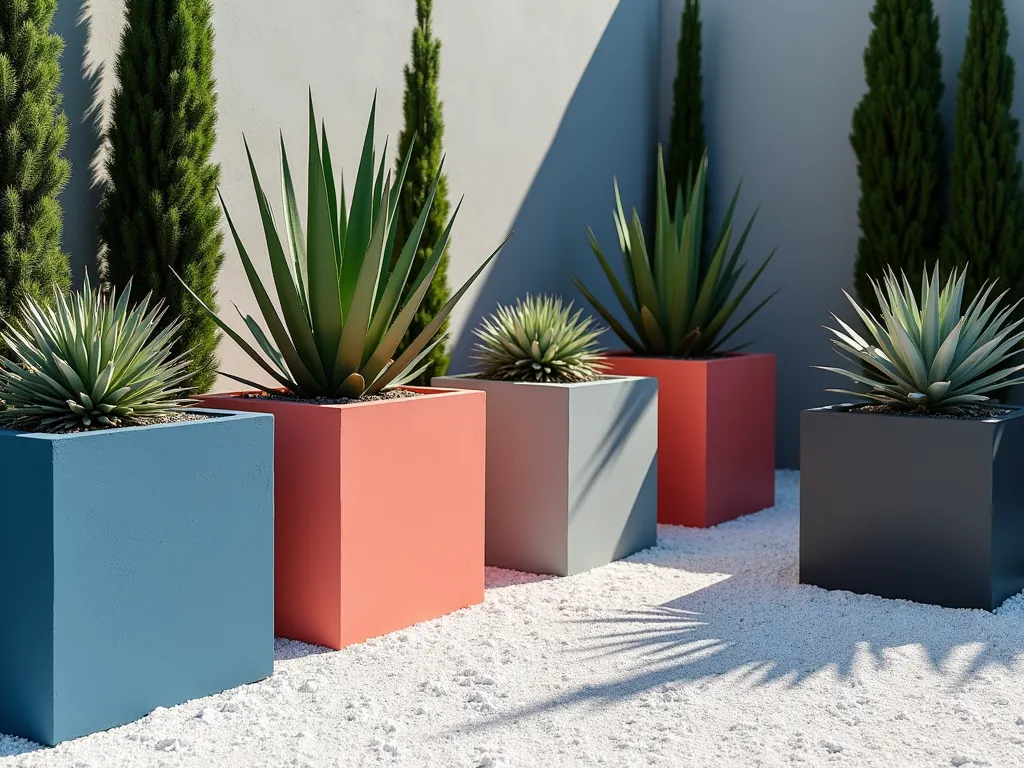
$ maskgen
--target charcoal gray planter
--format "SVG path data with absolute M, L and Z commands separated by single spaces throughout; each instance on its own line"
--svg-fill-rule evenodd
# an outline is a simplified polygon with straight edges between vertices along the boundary
M 567 576 L 615 561 L 657 544 L 657 380 L 638 377 L 607 377 L 595 382 L 568 384 L 517 383 L 486 380 L 465 375 L 433 378 L 432 386 L 486 391 L 487 431 L 485 557 L 488 565 L 529 572 Z
M 848 404 L 804 411 L 801 416 L 800 583 L 956 608 L 995 609 L 1007 598 L 1024 590 L 1024 409 L 1015 406 L 1012 413 L 983 420 L 946 419 L 856 412 Z

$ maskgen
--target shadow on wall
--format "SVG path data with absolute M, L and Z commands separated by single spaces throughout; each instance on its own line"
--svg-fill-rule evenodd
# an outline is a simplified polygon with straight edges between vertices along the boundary
M 616 242 L 612 218 L 612 177 L 617 174 L 625 206 L 635 204 L 643 215 L 653 180 L 658 101 L 659 29 L 659 0 L 620 0 L 567 106 L 557 131 L 513 223 L 514 235 L 482 282 L 462 333 L 453 342 L 451 372 L 468 372 L 474 339 L 472 329 L 500 303 L 507 304 L 530 293 L 559 293 L 583 306 L 571 280 L 575 271 L 596 288 L 599 300 L 612 300 L 587 243 L 586 228 L 592 226 L 600 241 L 610 246 Z
M 718 224 L 739 181 L 744 183 L 734 218 L 744 224 L 756 207 L 761 208 L 743 252 L 753 265 L 777 245 L 778 253 L 744 302 L 749 308 L 777 287 L 783 290 L 734 338 L 737 344 L 752 342 L 751 351 L 775 353 L 777 365 L 776 462 L 779 467 L 796 467 L 799 459 L 799 411 L 834 401 L 823 390 L 833 384 L 829 374 L 809 369 L 814 364 L 831 364 L 834 357 L 827 333 L 821 327 L 832 311 L 846 312 L 840 288 L 851 286 L 858 233 L 856 163 L 848 140 L 853 110 L 864 91 L 863 53 L 870 31 L 869 15 L 873 0 L 826 3 L 815 0 L 787 0 L 783 3 L 752 3 L 747 0 L 720 0 L 703 4 L 705 117 L 710 150 L 709 195 L 713 229 Z M 663 33 L 662 130 L 667 134 L 671 104 L 671 87 L 682 0 L 664 0 Z
M 102 166 L 101 149 L 103 139 L 102 66 L 93 63 L 90 56 L 91 28 L 94 0 L 58 2 L 54 20 L 54 31 L 64 38 L 65 48 L 62 60 L 62 81 L 63 107 L 69 119 L 69 138 L 65 154 L 72 164 L 70 181 L 60 197 L 64 212 L 63 245 L 70 258 L 74 288 L 80 287 L 86 271 L 95 279 L 97 262 L 99 206 L 102 194 L 99 172 Z

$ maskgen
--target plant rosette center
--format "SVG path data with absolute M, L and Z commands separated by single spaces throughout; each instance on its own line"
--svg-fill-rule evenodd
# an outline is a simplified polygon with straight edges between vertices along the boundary
M 595 326 L 592 317 L 581 318 L 581 309 L 572 314 L 572 303 L 564 307 L 561 299 L 549 296 L 527 296 L 524 301 L 517 301 L 515 306 L 499 306 L 496 313 L 485 319 L 474 332 L 478 339 L 474 349 L 473 359 L 478 369 L 477 378 L 501 381 L 544 383 L 568 383 L 594 381 L 601 378 L 607 366 L 597 347 L 597 339 L 603 330 Z

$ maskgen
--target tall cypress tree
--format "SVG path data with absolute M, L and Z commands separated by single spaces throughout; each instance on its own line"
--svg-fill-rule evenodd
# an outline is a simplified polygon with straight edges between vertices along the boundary
M 681 32 L 677 47 L 677 70 L 673 87 L 673 105 L 666 171 L 667 188 L 669 192 L 670 205 L 674 206 L 677 185 L 686 184 L 689 178 L 696 173 L 707 146 L 703 114 L 702 39 L 702 26 L 699 0 L 685 0 L 681 21 Z M 707 227 L 708 217 L 705 211 L 703 243 L 707 243 Z
M 61 251 L 62 210 L 57 198 L 69 179 L 70 165 L 62 155 L 68 136 L 68 121 L 61 106 L 59 59 L 63 51 L 63 39 L 50 32 L 57 0 L 0 0 L 0 320 L 11 320 L 26 295 L 47 302 L 54 289 L 67 290 L 70 280 L 68 257 Z
M 867 91 L 854 113 L 851 143 L 857 160 L 861 191 L 858 213 L 861 231 L 855 270 L 855 285 L 861 303 L 875 311 L 879 307 L 867 277 L 880 278 L 886 265 L 905 272 L 914 285 L 919 284 L 923 268 L 938 256 L 942 233 L 942 198 L 945 175 L 944 128 L 939 108 L 944 89 L 941 78 L 941 56 L 938 49 L 939 25 L 931 0 L 877 0 L 870 16 L 874 26 L 864 57 Z
M 210 160 L 215 141 L 216 113 L 211 0 L 127 0 L 127 17 L 116 65 L 118 81 L 112 100 L 112 121 L 108 132 L 109 152 L 106 168 L 109 180 L 102 206 L 101 231 L 105 245 L 104 275 L 109 284 L 122 287 L 132 278 L 135 300 L 151 291 L 168 303 L 167 321 L 180 315 L 184 322 L 177 352 L 188 352 L 191 362 L 190 386 L 202 393 L 215 382 L 219 334 L 214 322 L 183 289 L 172 269 L 213 309 L 216 305 L 215 281 L 223 258 L 216 193 L 220 167 Z
M 410 161 L 397 215 L 396 250 L 404 244 L 422 209 L 441 163 L 443 132 L 442 104 L 438 95 L 441 43 L 432 34 L 431 22 L 432 0 L 416 0 L 417 23 L 412 34 L 411 63 L 404 68 L 405 87 L 403 105 L 405 123 L 399 139 L 398 160 L 399 165 L 413 146 Z M 446 176 L 441 175 L 432 209 L 424 228 L 419 248 L 414 259 L 411 274 L 416 275 L 437 244 L 444 229 L 449 211 Z M 448 300 L 447 268 L 449 257 L 447 247 L 431 285 L 403 341 L 402 349 L 424 329 Z M 445 375 L 449 364 L 449 358 L 443 344 L 438 344 L 429 356 L 430 365 L 418 379 L 418 383 L 427 384 L 432 376 Z M 406 289 L 406 297 L 414 285 L 411 279 Z M 447 329 L 447 321 L 441 331 Z
M 1018 121 L 1011 112 L 1015 73 L 1014 62 L 1007 52 L 1009 35 L 1006 11 L 1002 0 L 972 0 L 965 52 L 959 75 L 950 186 L 950 221 L 943 240 L 944 269 L 970 264 L 966 283 L 968 295 L 973 295 L 984 281 L 999 277 L 999 289 L 1010 290 L 1013 301 L 1024 297 L 1024 193 L 1021 188 L 1022 167 L 1017 155 L 1020 137 Z

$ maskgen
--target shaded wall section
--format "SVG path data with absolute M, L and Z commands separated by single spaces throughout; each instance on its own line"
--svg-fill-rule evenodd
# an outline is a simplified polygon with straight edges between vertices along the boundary
M 69 137 L 65 153 L 72 165 L 71 178 L 61 198 L 64 213 L 63 234 L 64 247 L 71 257 L 73 284 L 79 287 L 87 270 L 95 279 L 98 236 L 98 209 L 101 193 L 97 171 L 102 162 L 101 154 L 103 107 L 105 100 L 102 59 L 94 53 L 92 18 L 103 9 L 121 9 L 121 0 L 60 0 L 54 18 L 54 30 L 64 38 L 65 46 L 62 62 L 62 83 L 63 107 L 69 118 Z M 119 26 L 110 31 L 116 36 Z
M 737 215 L 744 219 L 760 204 L 760 213 L 745 250 L 753 263 L 778 244 L 779 253 L 748 300 L 754 302 L 779 286 L 783 290 L 742 333 L 741 342 L 754 341 L 752 349 L 778 355 L 778 463 L 784 467 L 797 467 L 799 452 L 799 411 L 836 400 L 822 389 L 842 382 L 840 378 L 809 368 L 814 364 L 835 364 L 828 333 L 822 327 L 832 310 L 846 317 L 852 313 L 840 290 L 851 290 L 858 234 L 857 207 L 859 192 L 855 160 L 849 142 L 853 110 L 865 91 L 863 54 L 871 29 L 869 16 L 874 0 L 776 0 L 756 3 L 749 0 L 716 0 L 703 3 L 705 116 L 710 153 L 710 199 L 714 220 L 720 217 L 741 177 L 744 185 Z M 969 4 L 964 0 L 937 0 L 946 90 L 944 109 L 950 141 L 957 74 L 964 50 Z M 662 57 L 659 137 L 667 141 L 682 0 L 662 0 Z M 1007 3 L 1011 32 L 1011 54 L 1024 61 L 1024 3 Z M 1015 100 L 1018 116 L 1024 108 L 1024 77 L 1017 77 Z
M 613 177 L 617 177 L 624 206 L 635 206 L 644 216 L 653 185 L 658 106 L 659 8 L 657 0 L 623 0 L 614 9 L 568 99 L 553 136 L 513 221 L 514 236 L 479 290 L 468 316 L 474 318 L 493 312 L 498 302 L 510 302 L 528 292 L 545 291 L 564 295 L 588 312 L 592 311 L 572 283 L 576 274 L 607 304 L 614 307 L 614 297 L 587 242 L 586 229 L 590 225 L 612 258 L 618 250 L 613 220 Z M 454 346 L 453 369 L 467 370 L 474 338 L 471 333 L 462 333 Z M 602 342 L 613 347 L 620 345 L 610 332 Z
M 611 175 L 618 172 L 626 198 L 641 199 L 649 185 L 657 118 L 659 54 L 659 0 L 518 0 L 484 3 L 436 0 L 433 27 L 443 43 L 440 91 L 444 102 L 446 169 L 453 206 L 464 193 L 465 200 L 453 233 L 449 274 L 453 287 L 461 284 L 513 227 L 516 233 L 508 249 L 455 310 L 452 323 L 453 371 L 466 370 L 471 343 L 468 331 L 482 314 L 527 292 L 568 292 L 573 268 L 588 269 L 585 230 L 589 222 L 610 239 Z M 412 0 L 308 0 L 289 4 L 276 0 L 216 0 L 214 7 L 219 126 L 215 158 L 222 166 L 222 192 L 259 271 L 269 279 L 263 236 L 241 139 L 244 130 L 272 204 L 279 207 L 278 129 L 282 130 L 301 180 L 299 207 L 305 209 L 306 91 L 311 87 L 319 116 L 325 118 L 338 165 L 351 184 L 375 88 L 378 107 L 378 152 L 389 133 L 391 153 L 402 125 L 403 65 L 407 62 L 416 6 Z M 99 194 L 95 183 L 101 168 L 97 128 L 113 86 L 113 64 L 123 19 L 124 0 L 61 0 L 56 29 L 67 39 L 63 85 L 72 131 L 68 152 L 75 169 L 65 196 L 65 246 L 72 254 L 78 281 L 85 265 L 95 264 Z M 256 307 L 236 253 L 226 239 L 226 257 L 219 284 L 220 304 L 234 315 L 230 302 L 255 315 Z M 259 380 L 262 372 L 228 341 L 220 348 L 222 369 Z

